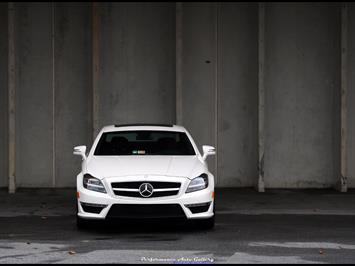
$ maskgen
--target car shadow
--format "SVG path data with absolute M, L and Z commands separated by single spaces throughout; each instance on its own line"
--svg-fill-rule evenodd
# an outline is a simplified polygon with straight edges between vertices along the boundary
M 117 220 L 95 221 L 91 221 L 83 228 L 78 229 L 84 232 L 90 232 L 100 234 L 107 234 L 142 233 L 178 233 L 187 232 L 185 233 L 194 232 L 206 232 L 214 229 L 205 229 L 200 227 L 198 223 L 194 221 L 182 220 L 178 219 L 150 220 L 143 219 L 141 220 Z

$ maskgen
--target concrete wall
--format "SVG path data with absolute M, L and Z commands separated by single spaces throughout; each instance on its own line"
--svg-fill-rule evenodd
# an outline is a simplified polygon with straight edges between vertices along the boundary
M 176 116 L 182 117 L 181 123 L 190 130 L 198 145 L 211 144 L 217 147 L 218 156 L 209 158 L 208 162 L 218 181 L 218 186 L 253 186 L 257 180 L 258 134 L 258 3 L 182 3 L 182 27 L 181 74 L 176 67 L 176 42 L 176 3 L 99 3 L 98 53 L 99 65 L 97 89 L 99 127 L 107 124 L 141 122 L 176 123 Z M 266 92 L 265 121 L 265 188 L 279 188 L 331 187 L 339 179 L 340 115 L 340 4 L 329 3 L 267 3 L 265 25 L 265 88 Z M 80 167 L 80 159 L 72 156 L 72 146 L 82 144 L 91 146 L 93 121 L 93 96 L 92 69 L 93 51 L 92 8 L 90 3 L 16 3 L 16 58 L 17 68 L 16 91 L 16 174 L 18 187 L 59 187 L 74 186 L 76 174 Z M 351 4 L 349 9 L 348 106 L 348 164 L 349 186 L 355 187 L 355 123 L 354 116 L 355 88 L 355 60 L 355 5 Z M 7 36 L 3 33 L 0 37 L 0 188 L 7 184 Z M 7 4 L 0 4 L 0 32 L 7 32 Z M 176 77 L 181 83 L 181 94 L 176 95 Z
M 17 129 L 16 142 L 16 179 L 18 187 L 63 187 L 75 185 L 75 176 L 80 166 L 80 159 L 72 155 L 73 146 L 82 144 L 90 146 L 92 141 L 92 16 L 91 4 L 79 3 L 40 3 L 36 4 L 26 3 L 16 3 L 16 49 L 17 53 L 16 122 Z M 169 3 L 143 4 L 127 4 L 107 3 L 100 6 L 101 23 L 100 34 L 99 117 L 100 127 L 107 124 L 140 122 L 175 123 L 175 4 Z M 1 163 L 2 178 L 6 181 L 1 181 L 0 186 L 6 186 L 7 179 L 6 168 L 7 164 L 5 158 Z M 5 95 L 0 99 L 5 102 L 7 89 L 6 72 L 2 71 L 5 84 L 0 92 Z M 1 158 L 6 156 L 6 137 L 1 137 Z M 7 38 L 4 34 L 1 44 L 4 49 L 3 56 L 7 56 Z M 5 115 L 0 121 L 6 125 L 6 112 L 1 113 Z M 1 134 L 7 134 L 6 127 L 2 127 Z M 7 60 L 2 61 L 5 71 L 7 66 Z M 0 16 L 7 22 L 7 16 Z M 1 108 L 8 108 L 3 103 Z M 0 26 L 7 27 L 5 22 Z
M 99 43 L 100 47 L 99 52 L 100 69 L 99 74 L 99 115 L 99 127 L 110 124 L 142 122 L 161 123 L 173 123 L 175 119 L 175 4 L 171 3 L 107 3 L 99 5 L 101 14 Z
M 16 33 L 18 34 L 16 44 L 17 57 L 16 106 L 16 130 L 17 134 L 16 138 L 16 182 L 19 187 L 23 187 L 52 186 L 53 178 L 53 125 L 52 121 L 53 115 L 53 94 L 52 37 L 52 8 L 50 3 L 30 4 L 32 3 L 20 3 L 16 5 Z
M 257 151 L 258 113 L 258 46 L 257 32 L 258 30 L 258 7 L 257 3 L 246 4 L 238 3 L 228 3 L 220 5 L 218 27 L 218 55 L 219 59 L 218 72 L 218 165 L 219 186 L 234 187 L 253 186 L 256 180 L 258 155 Z
M 0 3 L 0 32 L 3 34 L 0 34 L 0 187 L 4 187 L 8 185 L 7 178 L 7 166 L 8 164 L 7 155 L 7 106 L 8 108 L 7 101 L 8 97 L 7 90 L 7 73 L 8 63 L 7 56 L 8 58 L 7 47 L 8 46 L 7 39 L 7 3 Z
M 91 141 L 91 23 L 90 5 L 81 3 L 68 3 L 62 4 L 40 3 L 36 4 L 26 3 L 16 3 L 16 50 L 17 54 L 16 109 L 16 156 L 16 181 L 18 187 L 66 187 L 75 185 L 75 175 L 78 171 L 78 160 L 72 156 L 72 149 L 74 145 L 84 144 L 88 145 Z
M 55 119 L 54 117 L 55 139 L 55 186 L 60 187 L 75 186 L 77 177 L 73 174 L 79 172 L 80 158 L 72 156 L 73 147 L 77 145 L 86 145 L 90 147 L 92 138 L 91 129 L 92 113 L 91 54 L 91 7 L 89 3 L 59 3 L 55 5 L 55 21 L 54 64 L 55 70 L 54 74 L 55 82 Z
M 347 102 L 348 110 L 348 132 L 347 130 L 348 138 L 347 154 L 348 168 L 348 182 L 350 187 L 355 187 L 355 114 L 355 65 L 355 11 L 355 4 L 351 3 L 353 4 L 349 4 L 348 15 L 349 20 L 348 25 L 348 76 L 348 98 Z
M 266 30 L 265 34 L 266 42 L 265 74 L 266 100 L 265 104 L 266 116 L 265 187 L 287 187 L 291 188 L 312 187 L 329 187 L 335 184 L 339 175 L 339 123 L 340 53 L 340 9 L 338 4 L 312 3 L 279 3 L 266 5 Z
M 182 124 L 189 130 L 201 151 L 202 152 L 201 146 L 205 144 L 216 146 L 216 126 L 215 128 L 216 108 L 215 101 L 217 52 L 216 49 L 216 30 L 215 26 L 216 20 L 216 13 L 215 4 L 211 3 L 184 3 L 183 7 L 182 36 L 182 97 Z M 207 160 L 211 169 L 215 173 L 215 161 L 213 157 Z

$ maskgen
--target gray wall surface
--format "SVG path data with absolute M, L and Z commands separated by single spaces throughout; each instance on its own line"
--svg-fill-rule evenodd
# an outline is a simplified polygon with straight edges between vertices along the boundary
M 54 121 L 55 135 L 55 186 L 60 187 L 74 186 L 76 183 L 76 175 L 72 174 L 79 172 L 80 158 L 72 156 L 73 147 L 79 145 L 86 145 L 90 146 L 92 138 L 91 130 L 92 128 L 91 122 L 92 104 L 91 75 L 92 71 L 91 66 L 91 8 L 89 3 L 61 3 L 55 5 L 55 20 L 54 65 L 55 70 L 54 74 L 55 82 L 55 117 Z
M 335 184 L 339 175 L 339 134 L 334 132 L 340 128 L 338 115 L 339 111 L 340 65 L 340 9 L 338 5 L 321 3 L 313 4 L 288 3 L 268 4 L 266 8 L 266 57 L 265 61 L 266 118 L 265 187 L 328 187 Z
M 257 163 L 258 159 L 257 146 L 258 120 L 258 42 L 257 36 L 258 24 L 258 19 L 257 4 L 226 3 L 220 6 L 218 28 L 218 56 L 219 58 L 218 75 L 218 165 L 219 185 L 227 187 L 254 186 L 257 174 Z
M 182 67 L 183 71 L 182 76 L 182 124 L 188 129 L 202 152 L 201 146 L 205 144 L 210 145 L 216 145 L 215 112 L 215 92 L 216 51 L 216 28 L 215 30 L 216 15 L 215 4 L 211 3 L 194 3 L 188 4 L 184 3 L 183 9 L 182 50 Z M 208 163 L 211 171 L 215 173 L 215 161 L 213 157 L 208 159 Z
M 97 92 L 98 127 L 109 124 L 142 122 L 159 123 L 180 123 L 189 130 L 200 148 L 204 144 L 216 145 L 217 157 L 208 158 L 209 166 L 217 178 L 219 187 L 249 187 L 255 185 L 258 177 L 258 75 L 260 61 L 258 57 L 259 3 L 182 3 L 181 46 L 176 38 L 177 16 L 175 3 L 98 3 L 98 31 L 93 31 L 93 3 L 15 3 L 16 85 L 16 176 L 18 187 L 66 187 L 75 185 L 75 177 L 80 168 L 80 158 L 72 156 L 72 146 L 84 144 L 90 147 L 92 142 L 94 111 L 94 86 Z M 265 16 L 265 184 L 266 188 L 288 188 L 333 187 L 339 178 L 340 164 L 341 11 L 339 3 L 266 3 Z M 347 150 L 349 187 L 355 187 L 355 39 L 355 4 L 348 4 L 348 138 Z M 7 140 L 7 69 L 8 43 L 7 34 L 0 36 L 0 187 L 7 186 L 8 145 Z M 0 30 L 7 33 L 7 3 L 0 5 Z M 98 59 L 97 88 L 93 81 L 93 66 L 94 54 Z M 98 37 L 98 50 L 96 55 L 93 42 Z M 175 66 L 181 60 L 181 69 Z
M 82 144 L 89 145 L 91 141 L 91 26 L 90 5 L 81 3 L 59 4 L 42 3 L 34 5 L 29 3 L 16 4 L 16 29 L 17 33 L 16 48 L 17 55 L 16 112 L 17 143 L 16 148 L 16 182 L 18 187 L 66 187 L 75 185 L 75 175 L 79 170 L 78 166 L 80 159 L 72 156 L 73 146 Z
M 347 134 L 348 134 L 347 157 L 348 167 L 347 171 L 349 186 L 351 187 L 355 187 L 355 17 L 350 14 L 355 14 L 355 4 L 351 3 L 353 4 L 349 4 L 348 17 L 349 15 L 348 36 L 348 65 L 347 63 L 348 71 L 348 95 L 347 102 L 348 110 L 347 114 L 348 118 L 348 129 Z
M 99 42 L 100 46 L 99 59 L 100 63 L 99 80 L 99 127 L 112 124 L 143 122 L 158 123 L 174 123 L 175 119 L 175 5 L 171 3 L 108 3 L 101 5 L 101 17 Z
M 18 35 L 16 44 L 17 58 L 16 105 L 16 130 L 17 134 L 16 145 L 16 182 L 19 187 L 31 187 L 52 186 L 53 174 L 53 125 L 52 121 L 53 115 L 53 94 L 52 43 L 51 39 L 52 29 L 52 11 L 51 4 L 47 3 L 36 4 L 26 3 L 21 3 L 16 6 L 16 31 Z
M 4 187 L 8 185 L 7 176 L 7 167 L 8 163 L 7 156 L 7 112 L 7 101 L 8 97 L 7 90 L 7 75 L 8 61 L 7 59 L 8 55 L 7 48 L 8 44 L 7 39 L 7 31 L 8 33 L 7 24 L 7 3 L 0 3 L 0 32 L 2 33 L 0 36 L 0 187 Z

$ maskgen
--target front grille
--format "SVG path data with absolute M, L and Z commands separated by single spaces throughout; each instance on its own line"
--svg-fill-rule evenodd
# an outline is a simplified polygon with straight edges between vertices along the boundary
M 180 188 L 181 184 L 176 182 L 160 182 L 156 181 L 152 182 L 146 181 L 140 181 L 136 182 L 120 182 L 112 183 L 112 188 L 119 188 L 138 189 L 142 183 L 147 183 L 151 184 L 154 188 L 158 189 L 169 188 Z
M 179 204 L 114 204 L 110 209 L 107 215 L 107 218 L 133 219 L 143 219 L 164 218 L 186 218 L 185 214 L 183 210 Z
M 156 181 L 152 182 L 146 181 L 136 181 L 134 182 L 116 182 L 111 184 L 115 195 L 119 196 L 130 197 L 144 198 L 139 191 L 140 186 L 145 183 L 149 183 L 153 188 L 153 194 L 148 198 L 162 197 L 173 196 L 178 194 L 182 183 L 172 182 L 160 182 Z

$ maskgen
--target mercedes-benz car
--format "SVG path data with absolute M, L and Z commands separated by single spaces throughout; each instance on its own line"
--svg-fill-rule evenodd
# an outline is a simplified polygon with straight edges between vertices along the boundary
M 85 227 L 90 220 L 107 220 L 183 218 L 185 220 L 193 220 L 205 228 L 212 228 L 214 224 L 214 176 L 209 172 L 206 160 L 207 156 L 216 154 L 214 147 L 206 145 L 202 146 L 203 155 L 199 150 L 188 131 L 184 127 L 175 125 L 129 124 L 105 126 L 98 134 L 88 154 L 86 152 L 86 146 L 78 146 L 74 148 L 74 154 L 82 157 L 82 164 L 81 171 L 77 176 L 77 224 L 79 228 Z

